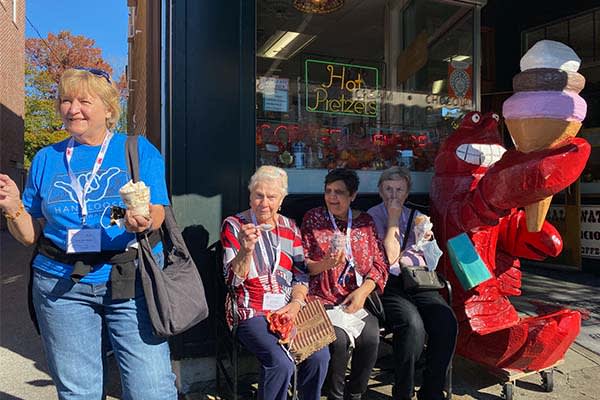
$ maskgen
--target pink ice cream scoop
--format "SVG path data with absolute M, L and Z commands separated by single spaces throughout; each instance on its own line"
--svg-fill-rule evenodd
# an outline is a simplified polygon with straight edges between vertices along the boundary
M 518 92 L 513 95 L 503 103 L 503 114 L 506 119 L 545 118 L 556 119 L 568 121 L 577 121 L 581 122 L 585 117 L 587 112 L 587 105 L 584 99 L 574 92 L 566 91 L 529 91 L 527 92 Z

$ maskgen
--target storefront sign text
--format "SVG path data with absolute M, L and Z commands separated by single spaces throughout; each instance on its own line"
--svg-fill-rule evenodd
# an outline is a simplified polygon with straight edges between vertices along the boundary
M 379 76 L 378 69 L 371 67 L 314 60 L 305 60 L 306 110 L 310 112 L 369 117 L 376 117 L 380 108 L 376 98 L 358 98 L 353 94 L 358 91 L 373 90 L 378 91 Z
M 455 97 L 443 95 L 443 96 L 431 94 L 426 96 L 426 101 L 428 105 L 437 106 L 449 106 L 467 108 L 469 109 L 472 108 L 472 101 L 470 98 L 460 97 Z
M 581 212 L 580 220 L 581 224 L 581 256 L 587 258 L 596 258 L 600 259 L 600 206 L 591 206 L 581 205 Z

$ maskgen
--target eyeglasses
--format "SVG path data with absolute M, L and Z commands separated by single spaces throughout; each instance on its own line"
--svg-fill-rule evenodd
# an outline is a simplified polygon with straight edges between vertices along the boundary
M 105 71 L 100 69 L 84 67 L 73 67 L 75 68 L 73 69 L 86 71 L 98 76 L 105 78 L 110 85 L 111 83 L 110 75 Z

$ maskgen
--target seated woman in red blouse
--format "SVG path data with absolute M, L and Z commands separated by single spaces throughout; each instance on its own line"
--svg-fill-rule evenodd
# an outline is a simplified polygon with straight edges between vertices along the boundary
M 259 387 L 259 399 L 270 400 L 287 400 L 288 386 L 294 371 L 294 364 L 289 355 L 279 343 L 277 337 L 269 331 L 265 313 L 272 312 L 286 314 L 293 320 L 305 303 L 308 287 L 308 279 L 299 230 L 292 220 L 279 214 L 278 211 L 287 192 L 288 180 L 284 170 L 271 166 L 261 166 L 251 178 L 249 186 L 250 194 L 250 209 L 229 217 L 222 224 L 221 240 L 225 249 L 224 260 L 224 271 L 226 283 L 234 287 L 239 321 L 237 335 L 242 344 L 258 358 L 261 364 Z M 322 386 L 325 379 L 329 357 L 326 347 L 313 354 L 298 366 L 298 390 L 302 400 L 319 400 Z M 229 297 L 227 301 L 227 320 L 231 327 L 233 317 Z
M 345 313 L 352 314 L 363 320 L 362 329 L 355 338 L 352 333 L 358 333 L 352 329 L 342 329 L 342 325 L 333 321 L 337 339 L 330 346 L 330 359 L 327 383 L 327 395 L 330 400 L 352 399 L 359 400 L 366 391 L 370 374 L 377 358 L 379 341 L 379 327 L 377 318 L 363 308 L 367 297 L 374 290 L 382 293 L 387 279 L 388 269 L 381 244 L 378 240 L 375 226 L 370 214 L 349 208 L 351 203 L 356 197 L 359 183 L 358 175 L 353 171 L 339 167 L 329 172 L 325 179 L 325 191 L 324 196 L 326 207 L 314 208 L 305 214 L 301 229 L 306 263 L 311 276 L 309 294 L 311 298 L 317 298 L 328 308 L 339 305 Z M 350 347 L 354 347 L 350 375 L 346 381 L 345 374 L 350 355 Z

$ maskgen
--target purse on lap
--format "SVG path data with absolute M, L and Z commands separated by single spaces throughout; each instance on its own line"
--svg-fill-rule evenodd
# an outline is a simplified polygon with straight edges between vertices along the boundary
M 290 344 L 289 351 L 297 365 L 311 355 L 336 340 L 335 332 L 332 324 L 322 304 L 319 300 L 312 300 L 307 303 L 299 312 L 296 317 L 295 322 L 297 332 Z
M 435 270 L 431 270 L 426 266 L 413 266 L 400 263 L 401 277 L 403 288 L 406 292 L 414 292 L 443 289 L 445 286 L 440 280 Z M 404 238 L 400 254 L 406 249 L 416 209 L 411 209 L 411 211 L 405 232 Z

